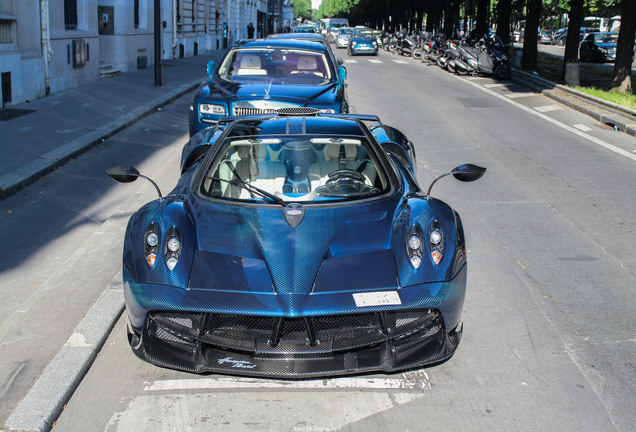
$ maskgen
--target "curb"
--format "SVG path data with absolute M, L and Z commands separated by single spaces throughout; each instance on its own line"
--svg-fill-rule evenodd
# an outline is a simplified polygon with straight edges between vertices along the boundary
M 629 135 L 636 137 L 636 111 L 590 95 L 521 70 L 513 68 L 512 80 L 522 84 L 528 85 L 528 81 L 532 81 L 532 85 L 540 89 L 542 94 L 567 106 L 585 114 L 595 119 L 604 124 L 612 126 L 616 129 Z M 559 90 L 567 94 L 565 95 L 559 95 L 541 87 L 548 87 Z M 519 76 L 523 78 L 519 80 Z M 584 104 L 580 103 L 582 100 Z
M 160 108 L 170 103 L 193 90 L 202 82 L 202 78 L 182 85 L 147 103 L 138 107 L 121 117 L 97 128 L 93 131 L 43 155 L 22 167 L 0 177 L 0 201 L 15 194 L 23 188 L 33 183 L 42 176 L 56 169 L 73 158 L 95 146 L 119 132 L 155 112 Z
M 121 269 L 81 321 L 63 346 L 50 363 L 24 398 L 6 421 L 5 428 L 11 431 L 31 431 L 46 432 L 50 431 L 59 415 L 97 356 L 98 353 L 110 334 L 112 329 L 124 310 L 122 273 Z

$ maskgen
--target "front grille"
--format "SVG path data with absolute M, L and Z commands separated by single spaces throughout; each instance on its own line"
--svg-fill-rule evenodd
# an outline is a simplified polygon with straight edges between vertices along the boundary
M 391 339 L 398 341 L 424 331 L 428 335 L 442 330 L 441 318 L 436 310 L 425 310 L 375 313 L 337 316 L 296 318 L 268 317 L 259 317 L 229 314 L 213 314 L 157 312 L 150 314 L 148 329 L 157 337 L 173 345 L 179 344 L 175 338 L 191 344 L 202 343 L 223 350 L 247 353 L 301 353 L 338 352 L 376 345 Z
M 237 107 L 233 107 L 233 115 L 236 116 L 252 115 L 269 114 L 273 114 L 277 113 L 277 109 L 263 109 L 257 108 Z

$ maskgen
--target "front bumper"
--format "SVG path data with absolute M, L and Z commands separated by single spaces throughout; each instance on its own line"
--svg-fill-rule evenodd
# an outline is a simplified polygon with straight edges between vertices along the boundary
M 378 46 L 368 45 L 359 44 L 354 47 L 352 45 L 350 48 L 352 55 L 369 54 L 377 54 L 378 52 Z
M 173 286 L 135 283 L 124 267 L 124 292 L 128 316 L 130 320 L 129 341 L 135 354 L 146 361 L 160 366 L 198 373 L 214 372 L 243 375 L 288 378 L 300 378 L 351 374 L 376 371 L 392 372 L 441 362 L 452 356 L 461 337 L 461 313 L 464 301 L 467 274 L 465 265 L 453 280 L 398 288 L 402 305 L 357 307 L 351 293 L 315 293 L 295 302 L 299 309 L 287 311 L 282 309 L 277 295 L 239 292 L 234 293 L 181 289 Z
M 376 371 L 393 372 L 439 362 L 452 356 L 461 338 L 461 328 L 447 333 L 438 311 L 428 309 L 421 311 L 414 311 L 364 314 L 355 316 L 324 317 L 287 319 L 233 315 L 186 313 L 151 313 L 142 335 L 130 330 L 129 340 L 135 354 L 145 360 L 157 365 L 197 373 L 220 373 L 278 378 L 304 378 L 362 373 Z

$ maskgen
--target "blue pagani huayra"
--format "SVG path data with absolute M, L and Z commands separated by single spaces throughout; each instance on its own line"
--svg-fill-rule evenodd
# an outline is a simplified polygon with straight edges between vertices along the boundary
M 124 294 L 129 323 L 129 342 L 136 355 L 154 364 L 194 372 L 213 372 L 285 378 L 298 378 L 380 371 L 395 371 L 441 362 L 454 354 L 462 334 L 461 314 L 466 284 L 466 253 L 464 235 L 459 215 L 445 203 L 434 198 L 416 184 L 414 145 L 399 131 L 382 123 L 374 116 L 318 114 L 309 108 L 302 114 L 222 118 L 217 125 L 193 136 L 183 149 L 180 180 L 168 196 L 149 202 L 131 217 L 127 227 L 123 255 Z M 465 163 L 448 173 L 465 182 L 479 179 L 486 169 Z M 122 166 L 107 170 L 113 179 L 125 183 L 144 176 L 134 168 Z

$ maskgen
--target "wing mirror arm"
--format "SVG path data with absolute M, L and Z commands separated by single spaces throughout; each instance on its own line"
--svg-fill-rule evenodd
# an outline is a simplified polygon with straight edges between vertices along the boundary
M 481 178 L 484 174 L 487 169 L 486 168 L 471 164 L 462 164 L 453 169 L 452 171 L 441 175 L 434 179 L 430 185 L 426 194 L 428 200 L 430 196 L 432 188 L 435 183 L 442 178 L 447 176 L 452 175 L 458 180 L 464 182 L 470 182 L 475 181 Z
M 161 192 L 157 184 L 150 178 L 146 176 L 141 174 L 136 168 L 122 165 L 106 170 L 106 173 L 114 180 L 120 183 L 130 183 L 134 181 L 138 178 L 143 178 L 150 182 L 153 185 L 157 192 L 159 197 L 160 203 L 164 200 Z

